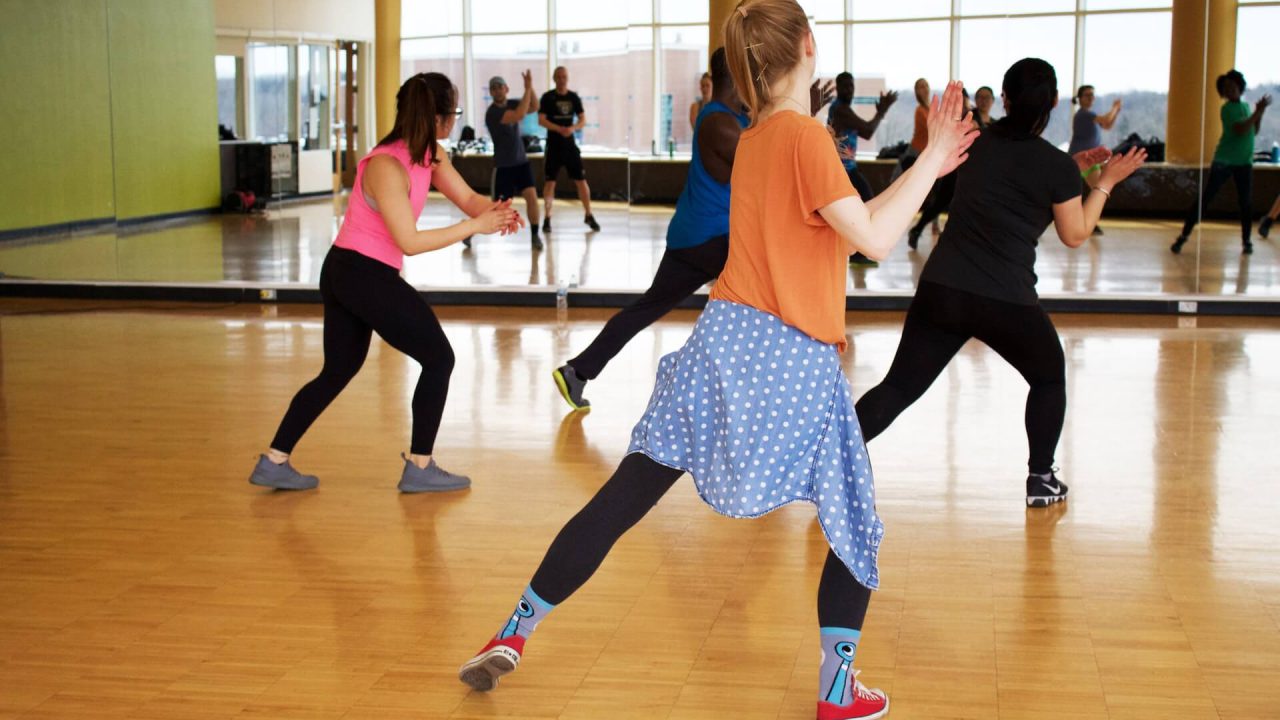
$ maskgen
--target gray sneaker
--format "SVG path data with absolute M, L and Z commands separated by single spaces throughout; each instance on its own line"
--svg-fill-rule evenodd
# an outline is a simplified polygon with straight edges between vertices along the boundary
M 580 379 L 577 373 L 571 365 L 567 364 L 553 371 L 553 378 L 560 393 L 567 403 L 575 410 L 582 410 L 590 408 L 591 403 L 581 395 L 588 381 Z
M 426 468 L 420 468 L 410 460 L 402 453 L 405 465 L 398 488 L 403 493 L 442 492 L 460 490 L 468 488 L 471 483 L 470 478 L 445 471 L 432 459 Z
M 305 475 L 296 470 L 287 460 L 282 464 L 277 464 L 268 459 L 265 455 L 261 455 L 258 462 L 253 471 L 249 480 L 250 484 L 282 490 L 303 490 L 316 488 L 318 484 L 318 477 L 311 475 Z

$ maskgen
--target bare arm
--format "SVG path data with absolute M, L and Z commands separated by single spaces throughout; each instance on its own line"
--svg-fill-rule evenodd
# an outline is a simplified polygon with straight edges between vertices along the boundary
M 1258 101 L 1253 114 L 1245 120 L 1235 123 L 1233 127 L 1234 133 L 1242 135 L 1247 134 L 1252 126 L 1254 133 L 1260 131 L 1263 117 L 1267 108 L 1271 102 L 1271 97 L 1267 95 Z
M 741 131 L 741 127 L 735 119 L 726 113 L 714 113 L 705 118 L 698 136 L 699 155 L 704 167 L 712 178 L 718 182 L 724 184 L 730 181 L 732 168 Z
M 584 128 L 586 124 L 587 120 L 585 112 L 580 112 L 578 115 L 578 119 L 576 123 L 568 129 L 570 134 Z
M 1109 196 L 1116 186 L 1140 167 L 1146 161 L 1146 150 L 1135 148 L 1126 153 L 1112 158 L 1103 169 L 1094 191 L 1083 202 L 1079 196 L 1053 206 L 1055 228 L 1063 244 L 1071 248 L 1077 248 L 1087 241 L 1096 227 Z
M 534 92 L 532 86 L 526 82 L 525 90 L 520 102 L 516 108 L 507 110 L 504 114 L 501 121 L 504 124 L 518 124 L 532 111 L 535 101 Z
M 408 175 L 398 161 L 388 156 L 378 156 L 369 161 L 362 179 L 361 191 L 372 200 L 398 247 L 407 255 L 415 255 L 446 247 L 474 234 L 495 232 L 519 223 L 518 215 L 508 207 L 503 208 L 472 192 L 446 158 L 442 153 L 441 163 L 433 169 L 433 184 L 472 218 L 444 228 L 418 231 L 409 196 Z M 465 194 L 459 190 L 458 185 L 466 190 Z
M 905 172 L 884 194 L 869 205 L 855 197 L 842 198 L 818 211 L 825 221 L 843 237 L 850 253 L 860 252 L 874 259 L 883 259 L 905 232 L 938 177 L 955 168 L 967 158 L 967 149 L 977 136 L 968 117 L 962 111 L 961 85 L 953 82 L 949 84 L 940 101 L 936 100 L 929 119 L 930 143 L 909 171 Z
M 696 123 L 698 112 L 698 104 L 699 103 L 695 102 L 691 104 L 689 112 L 689 120 L 691 128 L 696 128 Z
M 1118 99 L 1113 104 L 1111 110 L 1104 115 L 1095 117 L 1095 122 L 1104 129 L 1109 130 L 1113 128 L 1118 118 L 1122 107 L 1122 102 Z

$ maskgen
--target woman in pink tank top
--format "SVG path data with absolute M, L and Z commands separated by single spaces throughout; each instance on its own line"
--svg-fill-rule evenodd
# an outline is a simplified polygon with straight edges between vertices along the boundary
M 262 455 L 249 480 L 255 485 L 290 490 L 314 488 L 319 479 L 296 471 L 288 461 L 295 444 L 359 370 L 366 357 L 373 332 L 423 366 L 412 401 L 413 425 L 411 442 L 398 487 L 403 493 L 457 490 L 470 486 L 469 478 L 442 470 L 432 458 L 455 359 L 450 344 L 430 306 L 399 274 L 405 256 L 441 249 L 476 234 L 512 233 L 525 224 L 507 201 L 496 203 L 470 189 L 437 143 L 451 133 L 456 120 L 457 90 L 444 74 L 423 72 L 408 79 L 398 91 L 395 127 L 360 163 L 341 230 L 324 263 L 319 283 L 324 305 L 324 364 L 319 374 L 295 395 L 267 453 Z M 432 185 L 470 217 L 444 229 L 417 230 L 417 221 Z

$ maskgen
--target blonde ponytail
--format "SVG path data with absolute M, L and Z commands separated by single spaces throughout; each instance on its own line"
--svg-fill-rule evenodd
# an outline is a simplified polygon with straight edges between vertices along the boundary
M 795 0 L 742 0 L 725 21 L 724 30 L 726 54 L 730 73 L 739 95 L 749 109 L 754 124 L 761 111 L 773 101 L 772 84 L 789 72 L 801 61 L 801 43 L 809 28 L 807 16 Z

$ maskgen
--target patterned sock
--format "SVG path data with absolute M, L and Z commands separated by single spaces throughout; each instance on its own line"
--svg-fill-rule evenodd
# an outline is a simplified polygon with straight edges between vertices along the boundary
M 510 618 L 495 637 L 498 641 L 515 636 L 527 639 L 541 621 L 556 606 L 549 604 L 536 594 L 530 585 L 526 587 Z
M 838 705 L 848 705 L 852 699 L 851 694 L 853 671 L 853 662 L 861 633 L 860 630 L 835 627 L 822 627 L 821 632 L 822 663 L 820 669 L 819 700 Z

